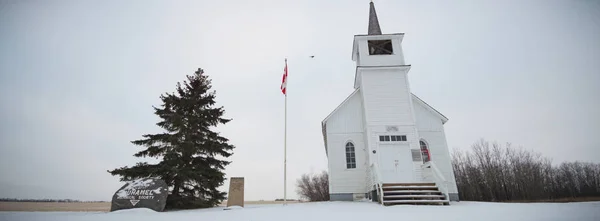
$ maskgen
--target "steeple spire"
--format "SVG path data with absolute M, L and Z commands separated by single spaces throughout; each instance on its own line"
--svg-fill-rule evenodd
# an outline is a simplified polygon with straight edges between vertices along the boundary
M 368 35 L 380 35 L 382 34 L 380 26 L 378 20 L 376 12 L 373 1 L 371 1 L 370 4 L 369 22 L 368 27 Z

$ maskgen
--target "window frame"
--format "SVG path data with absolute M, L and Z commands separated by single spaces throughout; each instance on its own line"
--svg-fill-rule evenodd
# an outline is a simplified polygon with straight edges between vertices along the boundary
M 387 135 L 379 135 L 379 139 L 378 142 L 386 143 L 399 142 L 407 142 L 407 135 L 391 135 L 385 134 Z
M 356 147 L 352 141 L 347 141 L 344 146 L 345 148 L 345 155 L 346 169 L 355 169 L 357 168 L 356 155 Z
M 432 161 L 431 152 L 429 146 L 430 148 L 430 146 L 426 140 L 422 139 L 419 140 L 419 144 L 422 160 L 422 162 L 425 163 Z M 428 153 L 425 155 L 424 149 Z
M 385 55 L 394 55 L 394 52 L 393 43 L 392 39 L 382 39 L 378 40 L 367 40 L 367 43 L 368 53 L 370 56 Z

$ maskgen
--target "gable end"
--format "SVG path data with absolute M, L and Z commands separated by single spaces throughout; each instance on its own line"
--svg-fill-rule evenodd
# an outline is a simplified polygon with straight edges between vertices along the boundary
M 442 124 L 445 124 L 449 119 L 442 114 L 424 101 L 415 95 L 411 93 L 412 97 L 413 97 L 413 101 L 420 104 L 426 109 L 439 118 L 442 122 Z
M 352 98 L 359 90 L 360 89 L 355 89 L 347 98 L 330 113 L 322 122 L 322 130 L 324 142 L 325 149 L 326 155 L 327 157 L 327 133 L 326 128 L 327 122 L 331 116 L 332 116 Z

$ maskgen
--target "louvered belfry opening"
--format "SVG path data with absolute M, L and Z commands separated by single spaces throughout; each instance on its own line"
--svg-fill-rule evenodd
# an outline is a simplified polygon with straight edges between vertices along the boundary
M 369 40 L 368 42 L 369 54 L 372 55 L 389 55 L 393 54 L 392 40 Z

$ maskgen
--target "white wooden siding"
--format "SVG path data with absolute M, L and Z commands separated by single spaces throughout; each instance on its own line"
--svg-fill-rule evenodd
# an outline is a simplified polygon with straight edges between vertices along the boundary
M 363 121 L 362 100 L 360 93 L 354 93 L 354 95 L 348 98 L 348 100 L 343 105 L 338 108 L 336 112 L 331 115 L 327 120 L 326 124 L 326 128 L 327 134 L 350 133 L 356 133 L 364 131 Z
M 424 175 L 423 170 L 421 166 L 422 166 L 422 162 L 413 162 L 414 166 L 414 173 L 415 178 L 413 179 L 417 182 L 421 182 L 424 181 Z
M 357 66 L 379 66 L 400 65 L 404 65 L 404 58 L 402 50 L 401 43 L 403 36 L 402 34 L 385 34 L 383 35 L 357 36 L 355 36 L 354 41 L 355 47 L 353 52 L 356 56 L 355 59 Z M 392 42 L 393 53 L 390 55 L 369 55 L 368 44 L 368 40 L 391 40 Z
M 418 149 L 419 134 L 415 126 L 415 122 L 412 105 L 412 95 L 409 91 L 407 79 L 406 75 L 408 68 L 364 68 L 360 69 L 361 91 L 363 100 L 366 123 L 366 130 L 368 135 L 367 142 L 370 148 L 369 155 L 378 161 L 379 156 L 372 153 L 372 149 L 378 151 L 379 135 L 406 135 L 410 149 Z M 421 163 L 415 163 L 415 170 L 411 171 L 415 182 L 421 181 L 420 166 Z M 387 126 L 394 126 L 398 128 L 398 131 L 387 131 Z
M 410 149 L 417 149 L 419 136 L 413 126 L 403 126 L 395 125 L 398 127 L 398 131 L 394 132 L 387 132 L 387 131 L 385 126 L 371 126 L 366 130 L 370 131 L 369 143 L 369 147 L 368 153 L 372 159 L 370 160 L 379 162 L 379 135 L 407 135 L 407 141 L 405 142 L 409 144 Z M 412 176 L 413 176 L 415 182 L 421 181 L 420 166 L 423 163 L 419 162 L 414 162 L 414 168 Z M 375 150 L 376 152 L 375 154 L 371 151 Z
M 424 139 L 428 145 L 431 156 L 431 160 L 435 163 L 442 174 L 451 183 L 448 187 L 450 193 L 458 193 L 455 178 L 451 163 L 451 159 L 444 132 L 443 124 L 441 119 L 422 106 L 417 102 L 415 102 L 415 112 L 417 120 L 417 124 L 418 132 L 422 139 Z
M 364 125 L 361 94 L 355 93 L 327 119 L 326 126 L 327 136 L 329 183 L 329 188 L 330 194 L 341 193 L 365 193 L 366 187 L 366 180 L 368 165 L 368 160 L 365 154 L 366 150 L 364 139 Z M 346 159 L 345 144 L 350 141 L 355 145 L 356 168 L 350 169 L 346 169 Z
M 416 101 L 418 99 L 413 97 L 414 103 L 413 101 L 418 131 L 442 131 L 443 127 L 442 120 L 431 113 L 430 112 L 427 108 L 422 106 L 421 103 Z
M 362 133 L 353 133 L 349 134 L 328 134 L 328 154 L 329 180 L 329 190 L 331 194 L 338 193 L 364 193 L 366 188 L 366 181 L 367 161 L 365 155 L 365 146 Z M 356 168 L 350 169 L 346 169 L 345 145 L 347 142 L 351 142 L 355 145 Z
M 414 121 L 412 113 L 411 100 L 411 95 L 408 89 L 406 74 L 403 68 L 398 68 L 380 69 L 378 68 L 365 68 L 360 69 L 361 91 L 365 110 L 365 115 L 368 125 L 414 125 Z
M 407 135 L 407 143 L 412 150 L 420 150 L 419 142 L 422 137 L 428 142 L 433 161 L 437 164 L 446 179 L 453 183 L 449 186 L 450 193 L 456 193 L 456 184 L 450 161 L 450 157 L 445 138 L 442 121 L 438 116 L 431 113 L 421 102 L 417 102 L 411 93 L 407 75 L 410 67 L 405 65 L 401 47 L 402 35 L 356 36 L 353 52 L 353 58 L 357 63 L 357 69 L 355 81 L 355 87 L 359 90 L 351 96 L 335 111 L 325 121 L 330 189 L 330 194 L 347 193 L 364 193 L 369 183 L 369 163 L 379 161 L 378 150 L 380 135 Z M 394 50 L 394 55 L 368 55 L 366 41 L 374 39 L 392 39 Z M 346 169 L 345 144 L 349 141 L 354 143 L 357 167 L 353 169 Z M 413 162 L 414 169 L 412 173 L 415 182 L 423 181 L 424 172 L 421 168 L 422 162 Z M 388 131 L 386 126 L 395 126 L 398 131 Z

